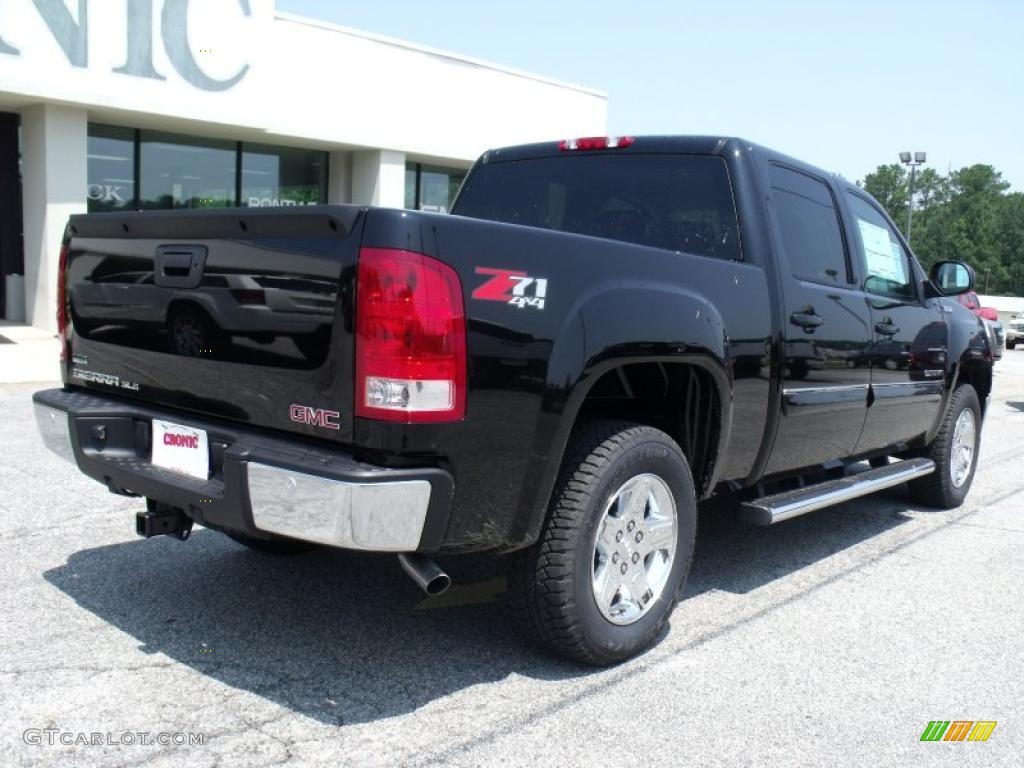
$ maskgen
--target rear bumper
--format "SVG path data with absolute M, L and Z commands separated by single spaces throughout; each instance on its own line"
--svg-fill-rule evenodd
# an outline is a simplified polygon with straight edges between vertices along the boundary
M 278 535 L 345 548 L 394 552 L 434 552 L 443 544 L 453 492 L 452 475 L 440 468 L 390 469 L 359 462 L 343 451 L 299 439 L 274 436 L 260 430 L 146 407 L 132 402 L 76 390 L 53 389 L 36 393 L 33 398 L 40 435 L 46 447 L 113 491 L 143 496 L 180 509 L 199 524 L 260 536 Z M 150 463 L 152 419 L 184 423 L 207 432 L 210 446 L 210 477 L 205 481 L 165 470 Z

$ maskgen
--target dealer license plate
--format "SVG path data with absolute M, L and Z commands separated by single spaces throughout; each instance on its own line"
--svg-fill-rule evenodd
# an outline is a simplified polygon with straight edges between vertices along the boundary
M 209 479 L 209 457 L 208 440 L 206 431 L 187 426 L 154 419 L 152 423 L 152 446 L 151 463 L 155 466 L 203 480 Z

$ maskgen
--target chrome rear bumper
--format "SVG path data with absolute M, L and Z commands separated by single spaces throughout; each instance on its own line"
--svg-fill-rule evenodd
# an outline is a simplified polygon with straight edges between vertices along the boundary
M 75 463 L 74 453 L 70 438 L 69 417 L 67 413 L 48 406 L 36 403 L 34 406 L 35 416 L 40 436 L 45 447 L 63 459 Z
M 298 539 L 352 549 L 397 552 L 415 551 L 421 539 L 431 495 L 430 483 L 424 480 L 372 483 L 356 483 L 324 478 L 250 461 L 247 468 L 249 497 L 254 525 L 261 530 Z
M 199 524 L 265 537 L 277 535 L 343 548 L 398 553 L 437 551 L 444 540 L 453 491 L 453 479 L 447 471 L 433 467 L 392 469 L 358 462 L 341 447 L 314 445 L 285 436 L 270 436 L 247 427 L 157 411 L 140 404 L 69 390 L 49 390 L 35 394 L 35 417 L 44 446 L 115 492 L 143 496 L 180 510 Z M 157 467 L 150 462 L 149 447 L 152 419 L 172 418 L 208 432 L 211 446 L 210 476 L 204 481 Z

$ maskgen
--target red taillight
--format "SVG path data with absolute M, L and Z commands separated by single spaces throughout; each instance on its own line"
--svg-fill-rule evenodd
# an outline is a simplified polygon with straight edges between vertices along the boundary
M 69 243 L 65 242 L 61 248 L 59 256 L 56 292 L 57 296 L 57 322 L 58 338 L 60 346 L 60 362 L 64 363 L 68 358 L 68 342 L 67 333 L 69 321 L 66 290 L 66 277 L 69 249 Z
M 631 137 L 625 136 L 623 137 L 586 137 L 574 139 L 569 139 L 561 141 L 558 148 L 563 151 L 589 151 L 622 148 L 632 145 L 635 140 Z
M 356 365 L 355 416 L 401 422 L 435 422 L 460 420 L 464 417 L 466 392 L 466 329 L 461 286 L 457 274 L 449 266 L 422 254 L 392 249 L 362 248 L 359 257 L 356 293 Z

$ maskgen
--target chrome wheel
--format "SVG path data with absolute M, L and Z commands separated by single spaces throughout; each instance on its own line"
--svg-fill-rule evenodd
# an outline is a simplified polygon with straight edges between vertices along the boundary
M 677 538 L 677 511 L 675 501 L 667 484 L 658 475 L 641 474 L 627 481 L 613 494 L 605 509 L 597 530 L 594 544 L 592 586 L 595 601 L 603 616 L 616 625 L 632 624 L 646 614 L 660 596 L 666 584 L 674 562 Z
M 955 425 L 951 448 L 950 465 L 951 480 L 955 488 L 959 488 L 963 486 L 970 474 L 976 447 L 976 440 L 977 434 L 975 417 L 973 411 L 969 408 L 965 408 L 958 417 Z

